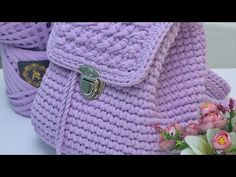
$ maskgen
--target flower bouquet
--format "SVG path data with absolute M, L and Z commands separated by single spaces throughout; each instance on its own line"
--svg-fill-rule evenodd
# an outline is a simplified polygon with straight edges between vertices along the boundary
M 189 124 L 185 127 L 183 127 L 178 124 L 172 125 L 162 130 L 158 124 L 154 126 L 157 132 L 160 133 L 160 139 L 158 143 L 159 147 L 163 150 L 168 151 L 174 151 L 182 155 L 236 155 L 236 106 L 233 99 L 229 99 L 229 103 L 227 107 L 220 105 L 216 105 L 210 102 L 202 104 L 200 107 L 200 117 L 197 122 Z

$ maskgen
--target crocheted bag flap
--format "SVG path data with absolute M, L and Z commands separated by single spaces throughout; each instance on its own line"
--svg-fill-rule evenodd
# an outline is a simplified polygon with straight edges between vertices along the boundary
M 129 23 L 123 22 L 115 23 L 108 22 L 104 23 L 55 23 L 49 38 L 47 50 L 49 59 L 56 64 L 79 73 L 78 68 L 82 65 L 87 65 L 97 68 L 101 75 L 101 80 L 107 83 L 118 86 L 131 86 L 142 82 L 148 74 L 156 54 L 161 47 L 165 38 L 169 32 L 173 34 L 172 26 L 175 26 L 179 23 L 167 23 L 163 22 L 155 23 L 150 22 L 148 23 Z M 177 27 L 174 31 L 178 31 Z M 173 38 L 171 39 L 173 43 Z

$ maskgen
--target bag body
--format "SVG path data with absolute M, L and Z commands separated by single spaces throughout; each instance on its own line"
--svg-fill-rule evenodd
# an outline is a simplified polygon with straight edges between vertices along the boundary
M 33 103 L 32 112 L 32 123 L 35 130 L 44 141 L 56 148 L 58 154 L 164 154 L 157 145 L 159 137 L 152 125 L 157 124 L 167 126 L 176 123 L 186 125 L 196 120 L 198 116 L 198 106 L 205 101 L 212 101 L 218 103 L 223 103 L 222 99 L 229 93 L 230 88 L 225 81 L 206 68 L 205 37 L 202 23 L 168 23 L 164 22 L 152 23 L 121 23 L 55 23 L 48 41 L 47 52 L 50 63 Z M 214 84 L 223 86 L 211 90 L 212 86 L 207 85 Z M 93 88 L 97 97 L 89 93 Z M 87 87 L 86 82 L 93 83 L 91 87 Z

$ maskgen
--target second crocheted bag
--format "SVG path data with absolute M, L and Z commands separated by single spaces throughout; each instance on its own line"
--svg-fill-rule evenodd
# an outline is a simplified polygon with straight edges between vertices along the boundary
M 164 154 L 157 145 L 159 137 L 152 125 L 157 124 L 165 126 L 175 123 L 186 125 L 196 120 L 198 116 L 198 106 L 205 101 L 220 102 L 231 90 L 225 81 L 206 68 L 205 61 L 205 38 L 202 23 L 158 23 L 55 23 L 48 44 L 47 53 L 51 62 L 33 103 L 32 112 L 32 123 L 35 130 L 43 140 L 56 148 L 58 154 Z
M 23 49 L 18 48 L 5 44 L 0 44 L 0 54 L 2 61 L 3 70 L 4 78 L 6 86 L 6 94 L 13 110 L 17 113 L 24 116 L 30 117 L 31 112 L 31 108 L 34 98 L 43 76 L 49 63 L 45 51 L 34 51 Z
M 52 23 L 48 22 L 0 22 L 0 42 L 3 43 L 9 44 L 16 47 L 35 50 L 45 50 L 49 35 L 51 31 L 52 25 Z
M 5 81 L 6 85 L 6 92 L 11 105 L 13 109 L 18 113 L 26 117 L 30 117 L 32 103 L 46 68 L 47 68 L 49 62 L 46 55 L 46 48 L 49 35 L 52 27 L 52 23 L 48 22 L 0 22 L 0 43 L 3 43 L 0 47 L 0 53 L 2 61 Z

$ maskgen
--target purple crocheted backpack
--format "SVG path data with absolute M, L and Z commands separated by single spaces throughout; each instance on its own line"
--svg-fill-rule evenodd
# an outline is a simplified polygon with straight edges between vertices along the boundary
M 230 89 L 226 82 L 205 67 L 205 38 L 202 24 L 198 23 L 122 23 L 55 23 L 48 42 L 47 53 L 51 62 L 35 98 L 32 109 L 32 123 L 35 130 L 45 142 L 56 148 L 58 154 L 163 154 L 157 144 L 159 137 L 152 125 L 157 124 L 165 126 L 175 123 L 185 125 L 196 120 L 198 116 L 198 107 L 205 101 L 212 101 L 218 103 L 229 93 Z
M 2 44 L 0 47 L 0 53 L 2 61 L 3 67 L 4 77 L 7 91 L 6 92 L 10 102 L 10 104 L 14 111 L 26 117 L 30 117 L 31 112 L 31 108 L 33 100 L 49 62 L 46 55 L 46 46 L 50 32 L 52 27 L 51 23 L 41 22 L 40 23 L 34 22 L 16 22 L 18 23 L 12 22 L 6 23 L 0 22 L 0 41 Z

